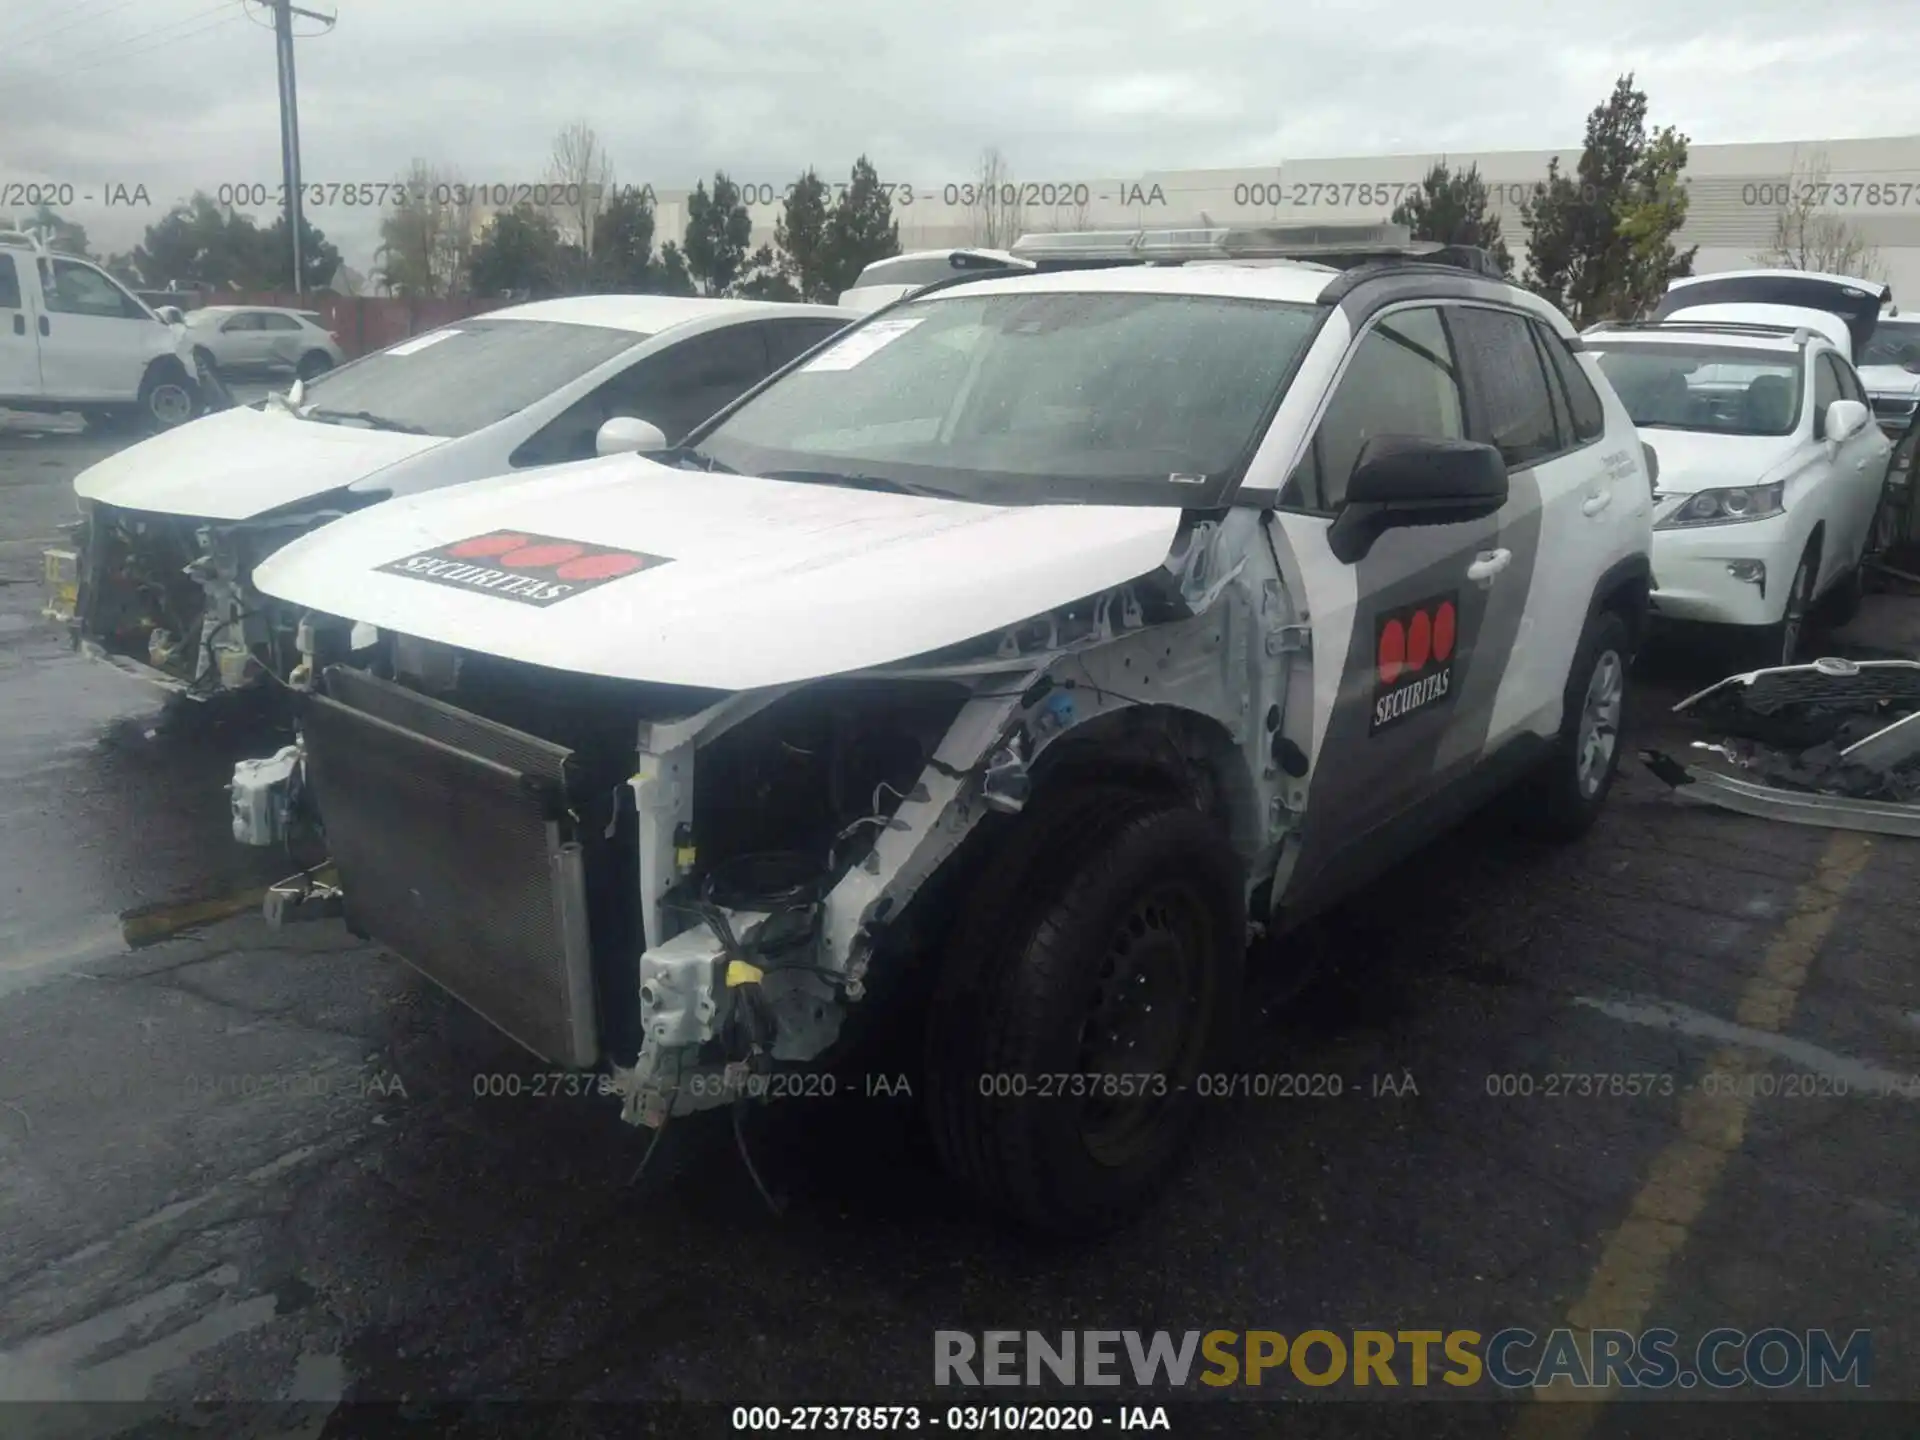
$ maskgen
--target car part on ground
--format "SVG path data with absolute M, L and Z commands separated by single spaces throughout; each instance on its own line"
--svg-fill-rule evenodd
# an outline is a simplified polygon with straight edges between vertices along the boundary
M 1826 657 L 1813 663 L 1731 676 L 1674 707 L 1714 726 L 1727 737 L 1719 742 L 1695 742 L 1694 749 L 1719 757 L 1724 768 L 1690 767 L 1658 751 L 1643 752 L 1648 767 L 1684 798 L 1770 819 L 1920 837 L 1920 662 L 1900 660 L 1862 661 Z

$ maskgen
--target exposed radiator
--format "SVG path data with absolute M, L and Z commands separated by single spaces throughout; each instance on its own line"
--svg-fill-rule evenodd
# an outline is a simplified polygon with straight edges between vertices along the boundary
M 356 670 L 336 665 L 325 672 L 323 691 L 310 696 L 305 717 L 306 768 L 353 924 L 541 1058 L 557 1065 L 587 1067 L 600 1059 L 582 850 L 567 821 L 568 750 Z

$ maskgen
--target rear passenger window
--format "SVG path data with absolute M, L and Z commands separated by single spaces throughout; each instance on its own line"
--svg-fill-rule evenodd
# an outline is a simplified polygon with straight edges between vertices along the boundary
M 1508 467 L 1521 467 L 1559 452 L 1553 406 L 1542 361 L 1530 337 L 1528 320 L 1515 313 L 1462 305 L 1449 311 L 1449 319 L 1458 341 L 1463 362 L 1471 369 L 1486 412 L 1482 420 L 1488 433 L 1471 437 L 1497 446 Z
M 1535 321 L 1535 334 L 1559 379 L 1568 401 L 1572 422 L 1572 443 L 1577 445 L 1600 439 L 1605 429 L 1604 409 L 1598 394 L 1576 356 L 1561 337 L 1547 325 Z
M 1319 511 L 1332 510 L 1342 502 L 1359 453 L 1368 439 L 1383 435 L 1465 439 L 1464 409 L 1454 354 L 1436 308 L 1418 308 L 1391 314 L 1364 333 L 1336 387 L 1307 453 L 1281 493 L 1281 505 Z
M 23 309 L 21 290 L 16 267 L 12 255 L 0 254 L 0 309 Z
M 827 320 L 813 319 L 784 320 L 771 321 L 764 326 L 770 373 L 778 370 L 843 328 L 846 322 L 836 319 Z

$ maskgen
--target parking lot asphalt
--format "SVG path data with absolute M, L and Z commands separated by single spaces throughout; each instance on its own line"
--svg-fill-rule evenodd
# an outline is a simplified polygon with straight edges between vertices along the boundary
M 222 790 L 233 761 L 275 747 L 256 722 L 164 709 L 139 682 L 76 658 L 39 614 L 40 549 L 71 511 L 69 483 L 102 441 L 0 434 L 0 1399 L 150 1402 L 153 1410 L 0 1410 L 5 1433 L 111 1433 L 214 1400 L 265 1402 L 252 1433 L 351 1434 L 342 1401 L 526 1400 L 877 1404 L 930 1402 L 935 1329 L 1244 1331 L 1673 1328 L 1688 1342 L 1714 1328 L 1871 1331 L 1871 1389 L 1728 1416 L 1719 1434 L 1913 1432 L 1920 1394 L 1920 1099 L 1893 1091 L 1920 1074 L 1920 843 L 1793 827 L 1684 807 L 1630 760 L 1597 831 L 1576 847 L 1536 850 L 1477 820 L 1287 946 L 1289 960 L 1329 962 L 1302 996 L 1261 1016 L 1253 1073 L 1338 1077 L 1337 1096 L 1221 1100 L 1185 1175 L 1145 1222 L 1103 1242 L 1061 1248 L 1008 1237 L 972 1213 L 931 1164 L 908 1096 L 867 1096 L 857 1082 L 755 1119 L 755 1155 L 788 1208 L 771 1216 L 741 1166 L 723 1115 L 677 1124 L 639 1187 L 627 1186 L 648 1136 L 618 1124 L 612 1100 L 550 1092 L 523 1054 L 402 966 L 328 921 L 274 932 L 257 917 L 257 891 L 289 866 L 231 842 Z M 1470 1405 L 1463 1394 L 1310 1390 L 1287 1378 L 1196 1406 L 1235 1433 L 1561 1435 L 1654 1434 L 1639 1403 Z M 1688 653 L 1650 656 L 1632 695 L 1632 740 L 1672 737 L 1667 706 L 1720 669 Z M 1648 1076 L 1636 1096 L 1585 1077 Z

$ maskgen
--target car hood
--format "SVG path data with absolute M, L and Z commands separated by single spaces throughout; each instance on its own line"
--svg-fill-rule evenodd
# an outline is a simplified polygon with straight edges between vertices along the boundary
M 1920 376 L 1900 365 L 1869 365 L 1858 367 L 1858 374 L 1864 387 L 1871 396 L 1920 397 Z
M 1790 459 L 1800 444 L 1795 436 L 1749 436 L 1714 434 L 1642 426 L 1638 431 L 1640 439 L 1652 447 L 1658 459 L 1657 491 L 1662 496 L 1689 495 L 1704 489 L 1750 485 L 1760 482 Z
M 260 410 L 243 407 L 208 415 L 129 447 L 80 473 L 73 484 L 78 498 L 127 509 L 219 520 L 242 520 L 344 487 L 445 441 L 442 437 L 413 435 L 302 420 L 279 408 Z
M 582 674 L 728 690 L 796 682 L 902 660 L 976 637 L 1147 573 L 1165 561 L 1182 519 L 1178 508 L 1066 505 L 1006 507 L 669 468 L 639 456 L 617 456 L 398 499 L 336 521 L 276 552 L 254 574 L 263 592 L 302 607 L 474 651 Z

